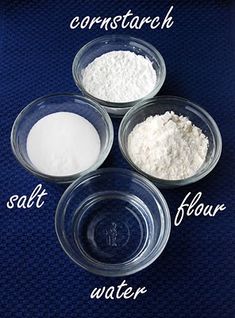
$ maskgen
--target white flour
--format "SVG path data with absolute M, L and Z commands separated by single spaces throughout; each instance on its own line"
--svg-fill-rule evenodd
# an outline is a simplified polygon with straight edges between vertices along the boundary
M 128 137 L 128 149 L 129 155 L 133 162 L 143 171 L 151 175 L 162 179 L 177 180 L 186 178 L 192 176 L 202 165 L 206 157 L 208 146 L 208 140 L 207 138 L 198 127 L 194 126 L 188 118 L 176 115 L 174 112 L 166 112 L 165 114 L 148 117 L 145 121 L 135 126 L 133 130 Z
M 104 54 L 92 61 L 83 71 L 83 85 L 86 91 L 95 97 L 110 102 L 130 102 L 142 98 L 151 92 L 155 87 L 157 79 L 156 73 L 149 59 L 129 51 L 113 51 Z
M 27 138 L 27 152 L 30 159 L 34 166 L 38 168 L 38 170 L 46 174 L 54 176 L 62 176 L 71 175 L 83 171 L 93 165 L 97 159 L 100 151 L 100 141 L 98 133 L 92 124 L 84 118 L 74 113 L 66 112 L 58 112 L 46 116 L 39 120 L 31 129 Z

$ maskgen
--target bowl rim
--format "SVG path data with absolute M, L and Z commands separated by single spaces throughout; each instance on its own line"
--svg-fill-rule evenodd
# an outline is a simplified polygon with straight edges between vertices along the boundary
M 124 116 L 120 124 L 118 134 L 118 141 L 120 150 L 123 156 L 129 164 L 132 167 L 138 172 L 143 175 L 150 180 L 160 187 L 165 188 L 170 188 L 188 185 L 196 182 L 203 178 L 211 172 L 219 161 L 222 151 L 222 139 L 221 134 L 217 125 L 215 121 L 212 117 L 207 111 L 197 104 L 185 98 L 180 97 L 171 95 L 160 95 L 137 104 L 128 111 Z M 181 106 L 185 108 L 189 106 L 197 111 L 197 112 L 202 114 L 207 120 L 207 124 L 211 129 L 213 133 L 213 137 L 215 138 L 217 147 L 213 159 L 210 163 L 205 171 L 199 171 L 192 176 L 184 179 L 174 180 L 163 179 L 155 177 L 143 171 L 132 161 L 127 152 L 126 148 L 123 144 L 122 134 L 125 127 L 131 119 L 133 114 L 149 106 L 153 102 L 162 102 L 160 101 L 169 100 L 173 102 L 176 101 L 183 103 Z
M 100 105 L 86 97 L 77 94 L 66 92 L 62 92 L 60 93 L 54 93 L 42 96 L 32 101 L 23 108 L 17 116 L 12 126 L 10 138 L 11 146 L 12 151 L 15 157 L 18 161 L 26 170 L 30 172 L 34 175 L 45 180 L 54 182 L 59 183 L 71 183 L 79 177 L 97 169 L 105 160 L 110 152 L 113 144 L 114 136 L 114 130 L 112 122 L 110 117 L 106 110 Z M 38 169 L 24 160 L 19 154 L 17 150 L 16 143 L 16 135 L 17 127 L 19 123 L 24 117 L 27 113 L 29 109 L 37 106 L 41 102 L 49 99 L 54 97 L 58 98 L 63 97 L 75 98 L 87 103 L 91 107 L 98 111 L 104 119 L 107 125 L 107 142 L 104 149 L 100 153 L 98 159 L 92 166 L 85 170 L 75 174 L 64 176 L 57 176 L 49 175 L 39 171 Z
M 55 214 L 55 229 L 57 237 L 62 248 L 64 252 L 68 255 L 70 259 L 82 268 L 94 274 L 107 277 L 118 277 L 130 275 L 138 272 L 142 270 L 152 264 L 161 254 L 165 248 L 169 239 L 171 230 L 171 217 L 168 205 L 163 195 L 157 187 L 149 180 L 140 174 L 132 170 L 121 168 L 108 167 L 110 168 L 102 168 L 92 171 L 88 174 L 82 176 L 73 182 L 65 191 L 61 197 L 58 203 Z M 164 216 L 164 220 L 165 230 L 162 237 L 159 247 L 156 252 L 153 248 L 148 256 L 150 256 L 147 262 L 138 264 L 141 265 L 137 268 L 133 266 L 126 271 L 123 271 L 123 269 L 119 269 L 114 270 L 112 265 L 121 265 L 119 264 L 115 264 L 97 263 L 102 264 L 108 267 L 102 269 L 102 268 L 89 267 L 90 264 L 81 264 L 68 250 L 65 242 L 62 235 L 62 229 L 60 225 L 59 219 L 59 215 L 61 210 L 61 204 L 62 206 L 71 192 L 78 186 L 83 183 L 88 179 L 94 176 L 113 172 L 125 175 L 129 175 L 133 179 L 140 181 L 144 188 L 151 192 L 154 197 L 156 204 L 160 204 Z
M 72 73 L 74 81 L 76 85 L 84 95 L 104 106 L 111 108 L 125 108 L 129 109 L 130 108 L 137 103 L 153 97 L 159 92 L 164 83 L 166 76 L 166 66 L 163 57 L 159 51 L 150 43 L 146 41 L 139 38 L 134 37 L 127 35 L 119 34 L 112 34 L 110 35 L 106 35 L 98 37 L 90 41 L 80 48 L 76 54 L 73 61 L 72 66 Z M 152 51 L 154 54 L 156 59 L 158 59 L 160 65 L 162 70 L 162 75 L 157 82 L 154 88 L 150 93 L 143 97 L 139 99 L 133 101 L 127 102 L 111 102 L 100 99 L 92 95 L 88 92 L 85 89 L 82 82 L 77 75 L 76 68 L 81 58 L 88 48 L 92 47 L 94 44 L 105 41 L 114 41 L 119 39 L 132 41 L 138 43 Z

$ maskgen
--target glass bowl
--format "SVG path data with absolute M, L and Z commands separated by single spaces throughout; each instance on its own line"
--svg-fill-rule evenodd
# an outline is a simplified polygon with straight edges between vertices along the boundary
M 116 168 L 99 169 L 81 177 L 68 187 L 58 204 L 55 216 L 55 228 L 60 244 L 67 255 L 77 264 L 83 268 L 95 274 L 105 276 L 125 276 L 139 271 L 151 264 L 161 253 L 166 245 L 169 237 L 171 224 L 169 209 L 165 200 L 160 192 L 149 180 L 138 174 L 128 170 Z
M 53 181 L 59 183 L 70 183 L 80 176 L 98 168 L 103 163 L 110 151 L 112 146 L 114 133 L 113 132 L 113 128 L 111 120 L 107 112 L 101 106 L 85 97 L 68 93 L 66 94 L 56 94 L 42 97 L 37 99 L 32 102 L 22 110 L 14 122 L 11 133 L 11 144 L 13 152 L 15 156 L 24 168 L 25 168 L 35 175 L 49 181 Z M 99 135 L 101 143 L 101 148 L 99 156 L 96 162 L 88 169 L 79 173 L 67 176 L 53 176 L 42 173 L 32 164 L 28 156 L 26 147 L 27 145 L 27 137 L 32 126 L 43 117 L 52 113 L 61 112 L 61 111 L 70 112 L 80 115 L 87 119 L 96 129 Z
M 164 82 L 166 75 L 166 67 L 163 58 L 154 46 L 140 39 L 123 35 L 107 35 L 94 39 L 81 48 L 76 55 L 73 62 L 72 69 L 73 76 L 75 83 L 84 95 L 104 106 L 107 111 L 114 116 L 118 117 L 122 116 L 133 106 L 138 102 L 151 98 L 158 93 Z M 132 102 L 120 103 L 108 102 L 97 98 L 88 93 L 84 88 L 83 85 L 82 75 L 84 68 L 96 58 L 110 51 L 119 51 L 117 50 L 130 51 L 148 58 L 151 62 L 157 74 L 157 82 L 152 92 L 140 99 Z
M 220 132 L 213 118 L 203 109 L 190 101 L 179 97 L 171 96 L 158 96 L 158 97 L 145 101 L 139 103 L 128 112 L 123 118 L 119 128 L 119 147 L 124 157 L 134 169 L 155 183 L 159 188 L 172 188 L 190 184 L 195 182 L 201 179 L 211 172 L 216 165 L 220 157 L 222 149 L 222 141 Z M 205 161 L 195 175 L 191 176 L 191 177 L 179 180 L 166 180 L 157 178 L 146 173 L 134 164 L 128 153 L 128 137 L 130 133 L 137 124 L 143 122 L 147 117 L 151 116 L 164 114 L 167 111 L 173 111 L 178 115 L 182 115 L 188 118 L 195 125 L 200 128 L 207 137 L 209 142 L 207 154 Z

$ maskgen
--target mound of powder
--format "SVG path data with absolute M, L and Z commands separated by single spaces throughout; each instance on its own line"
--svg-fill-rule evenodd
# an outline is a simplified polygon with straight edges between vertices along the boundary
M 183 179 L 194 175 L 204 162 L 206 157 L 208 146 L 208 139 L 199 128 L 192 124 L 192 122 L 186 117 L 176 115 L 174 112 L 166 112 L 165 114 L 161 115 L 150 116 L 143 122 L 136 125 L 128 137 L 128 149 L 129 155 L 133 162 L 143 171 L 151 175 L 162 179 L 175 180 Z
M 156 72 L 153 67 L 149 59 L 141 55 L 138 55 L 133 52 L 127 51 L 111 51 L 100 56 L 93 61 L 84 69 L 82 74 L 83 78 L 83 85 L 86 91 L 95 97 L 110 102 L 128 102 L 136 100 L 148 95 L 154 88 L 156 84 L 157 78 Z
M 100 139 L 98 133 L 93 125 L 87 120 L 81 116 L 70 112 L 57 112 L 46 116 L 39 120 L 31 129 L 27 138 L 27 151 L 29 158 L 33 164 L 39 171 L 52 176 L 66 176 L 81 172 L 87 169 L 95 163 L 99 155 L 100 149 Z

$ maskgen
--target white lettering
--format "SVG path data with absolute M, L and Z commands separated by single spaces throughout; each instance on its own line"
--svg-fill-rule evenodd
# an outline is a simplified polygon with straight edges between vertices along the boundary
M 139 287 L 135 292 L 132 287 L 127 287 L 128 285 L 125 280 L 121 283 L 121 284 L 116 287 L 112 286 L 108 287 L 96 288 L 91 292 L 90 298 L 95 299 L 93 298 L 99 299 L 103 296 L 106 299 L 110 299 L 114 300 L 115 298 L 118 299 L 124 298 L 125 299 L 129 299 L 131 298 L 136 299 L 138 296 L 147 292 L 147 289 L 144 287 Z
M 11 196 L 6 204 L 6 205 L 8 209 L 12 209 L 15 207 L 19 209 L 23 208 L 24 209 L 28 209 L 32 207 L 34 204 L 37 208 L 41 208 L 43 206 L 44 202 L 42 199 L 42 197 L 46 196 L 48 194 L 45 189 L 42 189 L 42 184 L 38 184 L 32 192 L 30 196 L 29 197 L 26 195 L 18 196 L 20 195 L 13 195 Z
M 200 216 L 200 215 L 213 217 L 220 211 L 224 211 L 227 207 L 223 204 L 218 204 L 215 208 L 211 205 L 206 205 L 203 203 L 198 204 L 198 203 L 202 196 L 202 192 L 199 192 L 195 195 L 190 203 L 186 203 L 191 194 L 191 192 L 189 192 L 185 197 L 182 202 L 177 211 L 174 222 L 175 226 L 179 226 L 183 219 L 185 215 L 190 216 L 194 214 L 196 216 Z
M 70 23 L 70 29 L 74 29 L 78 28 L 83 29 L 87 28 L 90 29 L 96 24 L 100 24 L 99 28 L 103 29 L 103 28 L 107 31 L 110 29 L 116 29 L 119 27 L 123 29 L 129 28 L 132 29 L 140 29 L 145 24 L 149 24 L 150 29 L 156 29 L 161 27 L 161 29 L 167 28 L 167 29 L 171 28 L 174 22 L 173 17 L 171 15 L 174 7 L 172 5 L 168 11 L 164 18 L 157 16 L 151 18 L 150 16 L 146 17 L 141 17 L 137 15 L 134 15 L 131 9 L 128 10 L 127 13 L 113 17 L 95 17 L 91 18 L 90 16 L 86 16 L 80 20 L 79 15 L 73 18 Z

